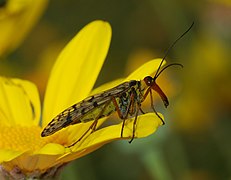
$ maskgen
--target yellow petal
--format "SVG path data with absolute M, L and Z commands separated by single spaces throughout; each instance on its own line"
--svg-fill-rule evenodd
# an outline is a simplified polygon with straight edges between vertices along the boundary
M 53 155 L 57 155 L 62 154 L 66 151 L 65 150 L 64 146 L 60 145 L 61 144 L 52 143 L 48 143 L 39 150 L 33 153 L 34 154 L 42 154 Z
M 40 117 L 40 102 L 37 89 L 35 85 L 32 83 L 28 81 L 17 79 L 0 77 L 0 120 L 2 125 L 13 125 L 17 124 L 29 126 L 32 125 L 38 125 Z
M 130 119 L 126 120 L 126 121 L 123 133 L 123 138 L 121 138 L 120 134 L 121 132 L 122 123 L 115 125 L 109 126 L 98 130 L 91 134 L 87 137 L 81 143 L 77 143 L 74 147 L 71 147 L 70 152 L 72 152 L 68 154 L 68 153 L 60 157 L 59 161 L 66 162 L 70 161 L 88 154 L 104 145 L 105 144 L 118 139 L 126 139 L 130 139 L 132 135 L 134 118 Z M 135 137 L 137 138 L 145 137 L 155 132 L 160 125 L 162 125 L 162 121 L 153 113 L 146 113 L 148 114 L 140 115 L 138 118 L 135 131 Z M 159 114 L 163 119 L 163 117 L 159 112 Z
M 121 79 L 117 79 L 110 82 L 104 84 L 94 89 L 90 94 L 91 95 L 95 95 L 96 94 L 104 91 L 114 87 L 120 84 L 124 81 L 124 78 L 119 78 Z
M 73 160 L 77 159 L 90 153 L 98 149 L 103 146 L 103 144 L 100 144 L 92 146 L 89 148 L 84 149 L 74 152 L 70 149 L 69 151 L 71 152 L 64 154 L 64 155 L 59 157 L 57 160 L 57 161 L 61 163 L 62 161 L 62 163 L 69 162 Z
M 102 144 L 103 144 L 107 143 L 116 139 L 121 139 L 120 135 L 121 131 L 122 123 L 121 123 L 117 125 L 113 125 L 96 131 L 90 135 L 82 142 L 81 147 L 88 148 L 93 145 Z M 145 137 L 153 133 L 157 130 L 158 127 L 162 125 L 162 121 L 153 113 L 149 113 L 142 115 L 138 116 L 138 118 L 135 130 L 135 137 Z M 128 139 L 132 137 L 133 125 L 134 119 L 135 118 L 126 120 L 126 122 L 123 133 L 123 139 Z M 81 149 L 76 146 L 76 149 Z M 163 117 L 160 113 L 159 116 Z
M 143 80 L 144 78 L 144 77 L 152 75 L 158 68 L 162 59 L 158 58 L 160 59 L 155 59 L 151 60 L 144 64 L 132 73 L 125 79 L 127 80 Z M 164 61 L 162 65 L 166 64 L 165 63 L 165 61 Z
M 0 163 L 1 163 L 5 162 L 10 161 L 15 158 L 21 155 L 22 154 L 24 153 L 22 152 L 10 150 L 0 149 Z
M 32 1 L 30 0 L 18 0 L 16 1 L 12 0 L 8 0 L 0 9 L 0 56 L 14 49 L 19 46 L 19 45 L 25 37 L 41 15 L 46 6 L 47 2 L 47 0 Z
M 91 95 L 93 95 L 109 89 L 114 87 L 126 81 L 133 80 L 143 80 L 144 78 L 145 77 L 153 74 L 158 68 L 162 59 L 158 58 L 159 59 L 154 59 L 149 61 L 141 66 L 132 73 L 127 77 L 126 78 L 122 78 L 109 82 L 98 87 L 91 92 Z M 165 63 L 165 61 L 164 61 L 162 65 L 166 64 Z
M 88 96 L 93 86 L 102 66 L 106 56 L 109 47 L 111 36 L 111 29 L 110 25 L 106 22 L 100 21 L 94 21 L 83 28 L 69 43 L 64 49 L 59 56 L 55 64 L 51 73 L 46 92 L 45 96 L 44 105 L 44 111 L 43 124 L 47 124 L 53 118 L 62 111 L 73 104 L 80 101 L 87 96 Z

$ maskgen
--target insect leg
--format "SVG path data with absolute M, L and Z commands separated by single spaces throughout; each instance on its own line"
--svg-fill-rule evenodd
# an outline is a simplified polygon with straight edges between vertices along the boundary
M 128 116 L 130 110 L 132 111 L 130 112 L 132 116 L 135 112 L 136 116 L 138 116 L 139 109 L 137 109 L 141 107 L 136 106 L 136 109 L 134 113 L 133 110 L 135 103 L 137 103 L 137 101 L 135 97 L 136 96 L 136 92 L 133 88 L 133 90 L 131 90 L 131 94 L 129 98 L 130 98 L 129 105 L 128 103 L 127 109 L 125 114 L 124 114 L 122 127 L 121 130 L 121 137 L 123 137 L 123 132 L 125 124 L 125 122 Z
M 164 120 L 160 117 L 162 116 L 159 116 L 159 115 L 155 109 L 153 101 L 152 92 L 151 88 L 150 90 L 149 88 L 151 102 L 151 106 L 153 110 L 158 117 L 162 122 L 163 126 L 165 124 Z
M 84 134 L 75 142 L 68 146 L 67 147 L 69 148 L 73 146 L 80 141 L 81 141 L 84 136 L 91 130 L 92 130 L 91 133 L 95 131 L 96 129 L 96 125 L 97 127 L 98 120 L 102 115 L 104 112 L 106 108 L 109 104 L 111 101 L 108 101 L 103 107 L 99 114 L 97 116 L 94 121 Z
M 129 97 L 131 98 L 131 99 L 128 106 L 124 117 L 123 116 L 123 121 L 121 131 L 121 139 L 123 136 L 123 132 L 125 124 L 125 122 L 128 116 L 129 111 L 132 105 L 133 103 L 134 105 L 134 96 Z
M 140 104 L 139 106 L 139 109 L 142 114 L 146 114 L 142 109 Z
M 135 136 L 136 125 L 138 117 L 138 113 L 141 108 L 141 105 L 137 103 L 135 104 L 137 104 L 136 108 L 137 106 L 136 110 L 135 117 L 133 124 L 133 132 L 131 140 L 128 142 L 131 143 L 132 142 Z
M 140 94 L 142 98 L 141 102 L 143 102 L 145 99 L 148 93 L 146 95 L 146 92 L 144 96 L 142 93 Z M 141 107 L 141 105 L 139 105 L 139 109 L 142 114 L 146 114 L 145 113 Z M 141 90 L 141 86 L 138 87 L 139 92 L 143 91 Z
M 132 93 L 130 97 L 130 100 L 125 113 L 123 114 L 122 114 L 118 104 L 115 98 L 113 96 L 112 99 L 113 103 L 116 109 L 118 115 L 123 121 L 121 131 L 121 139 L 123 136 L 123 131 L 125 124 L 125 122 L 128 116 L 129 112 L 129 111 L 131 107 L 134 103 L 134 94 Z
M 143 98 L 141 102 L 143 102 L 146 98 L 149 93 L 150 93 L 151 88 L 149 87 L 146 91 L 144 95 L 143 94 Z
M 125 125 L 125 121 L 128 116 L 128 113 L 131 105 L 131 101 L 130 101 L 127 109 L 124 115 L 122 114 L 118 104 L 115 98 L 116 97 L 112 97 L 112 100 L 114 105 L 116 109 L 116 111 L 119 117 L 123 120 L 121 132 L 121 137 L 123 137 L 123 130 Z
M 111 100 L 109 100 L 103 107 L 99 114 L 98 115 L 95 119 L 94 122 L 95 122 L 92 127 L 91 126 L 92 132 L 91 133 L 95 131 L 96 130 L 97 122 L 98 124 L 98 119 L 100 119 L 100 118 L 103 114 L 106 108 L 111 102 Z
M 114 96 L 112 96 L 112 101 L 116 109 L 117 115 L 118 113 L 119 118 L 123 119 L 124 117 L 122 114 L 120 108 L 119 110 L 119 106 Z
M 93 125 L 94 127 L 96 123 L 97 125 L 97 121 L 95 119 L 94 121 L 91 125 L 87 130 L 88 131 L 85 131 L 83 135 L 76 141 L 70 145 L 66 147 L 69 148 L 73 146 L 77 143 L 82 140 L 82 139 L 89 131 L 89 130 L 93 128 Z

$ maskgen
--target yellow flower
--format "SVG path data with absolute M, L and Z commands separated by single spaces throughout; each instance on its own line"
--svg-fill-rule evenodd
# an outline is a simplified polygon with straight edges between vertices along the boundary
M 44 138 L 40 136 L 42 129 L 58 114 L 68 107 L 81 100 L 87 97 L 90 93 L 102 66 L 109 47 L 111 36 L 111 30 L 110 26 L 107 22 L 99 21 L 94 21 L 82 29 L 69 43 L 63 50 L 59 56 L 52 70 L 45 94 L 43 109 L 42 121 L 40 124 L 40 105 L 38 93 L 35 85 L 27 81 L 18 79 L 0 78 L 0 140 L 0 170 L 5 175 L 16 178 L 23 177 L 29 177 L 44 178 L 53 177 L 61 167 L 70 161 L 83 156 L 101 147 L 101 146 L 114 140 L 120 139 L 121 124 L 113 125 L 103 128 L 97 130 L 71 148 L 66 147 L 75 142 L 89 127 L 92 122 L 75 125 L 67 127 L 52 135 Z M 151 134 L 162 124 L 159 118 L 153 113 L 148 113 L 139 117 L 136 129 L 136 137 L 144 137 Z M 148 62 L 135 71 L 124 80 L 135 79 L 142 79 L 147 75 L 152 74 L 157 68 L 161 60 L 157 59 Z M 132 134 L 133 121 L 127 119 L 123 135 L 124 140 L 130 138 Z M 100 92 L 104 89 L 111 87 L 121 82 L 117 81 L 114 83 L 109 83 L 98 88 L 93 92 Z M 103 123 L 106 119 L 104 118 L 100 120 L 99 125 Z
M 46 6 L 47 2 L 47 0 L 32 1 L 32 0 L 9 0 L 2 2 L 2 3 L 0 7 L 0 56 L 1 56 L 13 50 L 18 47 L 33 26 L 41 15 Z

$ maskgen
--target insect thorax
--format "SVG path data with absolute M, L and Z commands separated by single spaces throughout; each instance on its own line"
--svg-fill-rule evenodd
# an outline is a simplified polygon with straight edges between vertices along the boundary
M 135 114 L 136 110 L 136 106 L 141 104 L 143 97 L 144 89 L 141 89 L 141 83 L 142 82 L 133 80 L 128 82 L 129 83 L 129 87 L 127 91 L 125 91 L 116 99 L 119 106 L 119 107 L 122 117 L 126 117 L 128 113 L 131 116 Z

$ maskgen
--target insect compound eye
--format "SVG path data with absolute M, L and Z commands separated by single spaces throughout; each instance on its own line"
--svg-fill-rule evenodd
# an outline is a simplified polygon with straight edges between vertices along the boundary
M 153 78 L 150 76 L 146 76 L 144 79 L 144 80 L 146 84 L 146 85 L 150 86 L 152 84 Z

